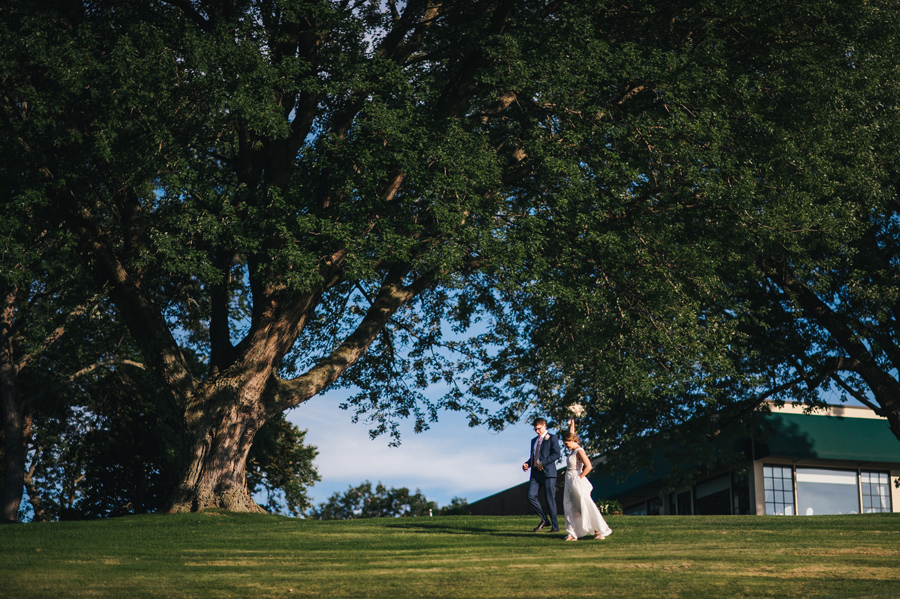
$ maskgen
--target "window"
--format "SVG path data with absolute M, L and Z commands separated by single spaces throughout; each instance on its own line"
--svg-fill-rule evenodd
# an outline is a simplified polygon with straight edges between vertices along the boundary
M 692 493 L 690 489 L 679 493 L 669 493 L 669 515 L 692 515 Z
M 750 508 L 750 477 L 747 469 L 740 471 L 732 472 L 732 513 L 735 515 L 747 515 L 751 513 Z
M 646 502 L 642 502 L 625 508 L 623 510 L 624 515 L 628 515 L 641 516 L 647 515 Z
M 794 515 L 793 475 L 791 467 L 771 466 L 764 466 L 764 484 L 766 515 Z
M 891 504 L 889 475 L 884 472 L 874 472 L 862 471 L 860 474 L 863 513 L 883 512 L 891 512 L 892 508 Z
M 821 468 L 802 468 L 798 467 L 796 471 L 798 513 L 802 515 L 839 514 L 850 514 L 859 513 L 859 492 L 857 471 L 834 470 Z
M 655 497 L 643 502 L 624 508 L 623 513 L 626 515 L 660 515 L 662 506 L 662 502 L 659 497 Z
M 705 515 L 731 515 L 731 483 L 729 474 L 714 479 L 708 480 L 695 486 L 695 499 L 694 506 L 696 514 Z
M 675 499 L 675 511 L 671 513 L 677 515 L 693 515 L 692 498 L 692 494 L 690 490 L 688 490 L 674 495 Z
M 890 478 L 887 472 L 845 470 L 807 467 L 798 467 L 793 472 L 791 467 L 764 465 L 765 514 L 791 515 L 795 513 L 805 515 L 846 514 L 892 512 Z M 794 499 L 794 480 L 796 480 L 796 513 Z

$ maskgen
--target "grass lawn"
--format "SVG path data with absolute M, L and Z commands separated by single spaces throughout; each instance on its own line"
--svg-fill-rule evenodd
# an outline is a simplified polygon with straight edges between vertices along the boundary
M 445 517 L 318 522 L 272 516 L 212 513 L 141 516 L 91 522 L 69 522 L 0 526 L 0 598 L 130 597 L 165 598 L 216 597 L 267 598 L 271 597 L 488 598 L 514 597 L 715 598 L 813 597 L 822 598 L 900 597 L 900 514 L 798 517 L 610 517 L 613 534 L 604 541 L 562 542 L 564 534 L 530 533 L 537 520 L 529 517 Z

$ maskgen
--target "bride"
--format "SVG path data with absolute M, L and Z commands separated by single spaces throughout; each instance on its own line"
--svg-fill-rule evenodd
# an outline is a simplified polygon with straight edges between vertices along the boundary
M 612 532 L 591 497 L 592 484 L 585 478 L 592 469 L 592 464 L 585 451 L 580 447 L 578 438 L 574 431 L 574 420 L 569 420 L 569 431 L 563 433 L 562 438 L 565 445 L 571 452 L 567 461 L 563 502 L 565 514 L 566 541 L 576 541 L 579 537 L 593 534 L 595 539 L 603 539 Z

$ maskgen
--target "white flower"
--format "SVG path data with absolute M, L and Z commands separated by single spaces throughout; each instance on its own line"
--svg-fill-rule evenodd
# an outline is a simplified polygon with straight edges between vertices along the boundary
M 576 403 L 568 406 L 568 412 L 576 417 L 580 417 L 584 415 L 585 411 L 584 407 L 580 403 Z

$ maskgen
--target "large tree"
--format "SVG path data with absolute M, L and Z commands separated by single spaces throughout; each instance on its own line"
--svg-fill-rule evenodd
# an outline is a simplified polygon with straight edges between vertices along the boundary
M 596 450 L 617 453 L 612 466 L 624 469 L 630 457 L 645 465 L 653 451 L 667 445 L 682 459 L 692 450 L 706 459 L 721 453 L 738 431 L 746 434 L 764 400 L 801 401 L 813 409 L 840 395 L 854 398 L 884 416 L 900 440 L 896 342 L 898 154 L 900 119 L 898 88 L 897 2 L 879 2 L 856 6 L 816 3 L 761 7 L 751 14 L 737 3 L 728 8 L 742 35 L 733 36 L 712 18 L 694 21 L 690 37 L 697 43 L 690 68 L 705 69 L 723 84 L 678 103 L 669 88 L 657 88 L 656 109 L 691 115 L 682 127 L 647 129 L 648 157 L 659 165 L 653 172 L 668 188 L 638 178 L 631 192 L 655 202 L 671 192 L 685 196 L 678 211 L 670 204 L 650 208 L 640 216 L 653 220 L 644 233 L 647 251 L 629 258 L 631 271 L 618 271 L 599 261 L 570 261 L 561 277 L 579 286 L 580 292 L 543 304 L 530 336 L 540 353 L 529 371 L 529 382 L 542 391 L 544 409 L 564 422 L 571 404 L 586 408 L 580 426 Z M 655 314 L 645 308 L 647 278 L 633 275 L 644 269 L 667 269 L 688 252 L 695 256 L 694 289 L 679 300 L 664 303 L 669 312 Z M 716 126 L 690 130 L 688 123 L 704 120 Z M 556 255 L 573 254 L 570 241 Z M 596 231 L 586 245 L 602 243 Z M 697 343 L 681 332 L 696 331 Z M 634 335 L 634 328 L 648 329 L 643 337 Z M 704 240 L 684 247 L 684 239 Z
M 553 410 L 577 396 L 573 370 L 590 371 L 601 381 L 643 381 L 658 389 L 723 363 L 721 346 L 734 328 L 730 313 L 705 310 L 728 297 L 716 268 L 729 258 L 729 214 L 766 210 L 765 177 L 757 163 L 772 140 L 767 86 L 798 87 L 802 73 L 780 68 L 782 56 L 795 65 L 847 53 L 846 40 L 831 37 L 845 19 L 843 4 L 821 0 L 759 8 L 756 3 L 638 2 L 515 0 L 444 1 L 274 0 L 37 3 L 14 0 L 3 5 L 3 141 L 16 146 L 21 189 L 48 199 L 59 222 L 78 237 L 86 264 L 114 302 L 153 374 L 180 408 L 186 465 L 170 510 L 256 510 L 244 477 L 248 452 L 262 424 L 338 382 L 365 389 L 348 402 L 373 419 L 375 434 L 412 415 L 421 430 L 442 406 L 499 426 L 552 399 Z M 591 360 L 574 340 L 585 335 L 596 343 L 610 340 L 618 361 Z M 482 314 L 485 331 L 466 342 L 445 339 L 448 324 L 461 334 Z M 451 386 L 445 398 L 430 403 L 416 390 L 439 380 Z M 208 366 L 201 376 L 189 368 L 185 346 L 199 348 Z M 465 359 L 448 359 L 439 346 L 456 348 Z M 795 116 L 785 111 L 784 130 Z

